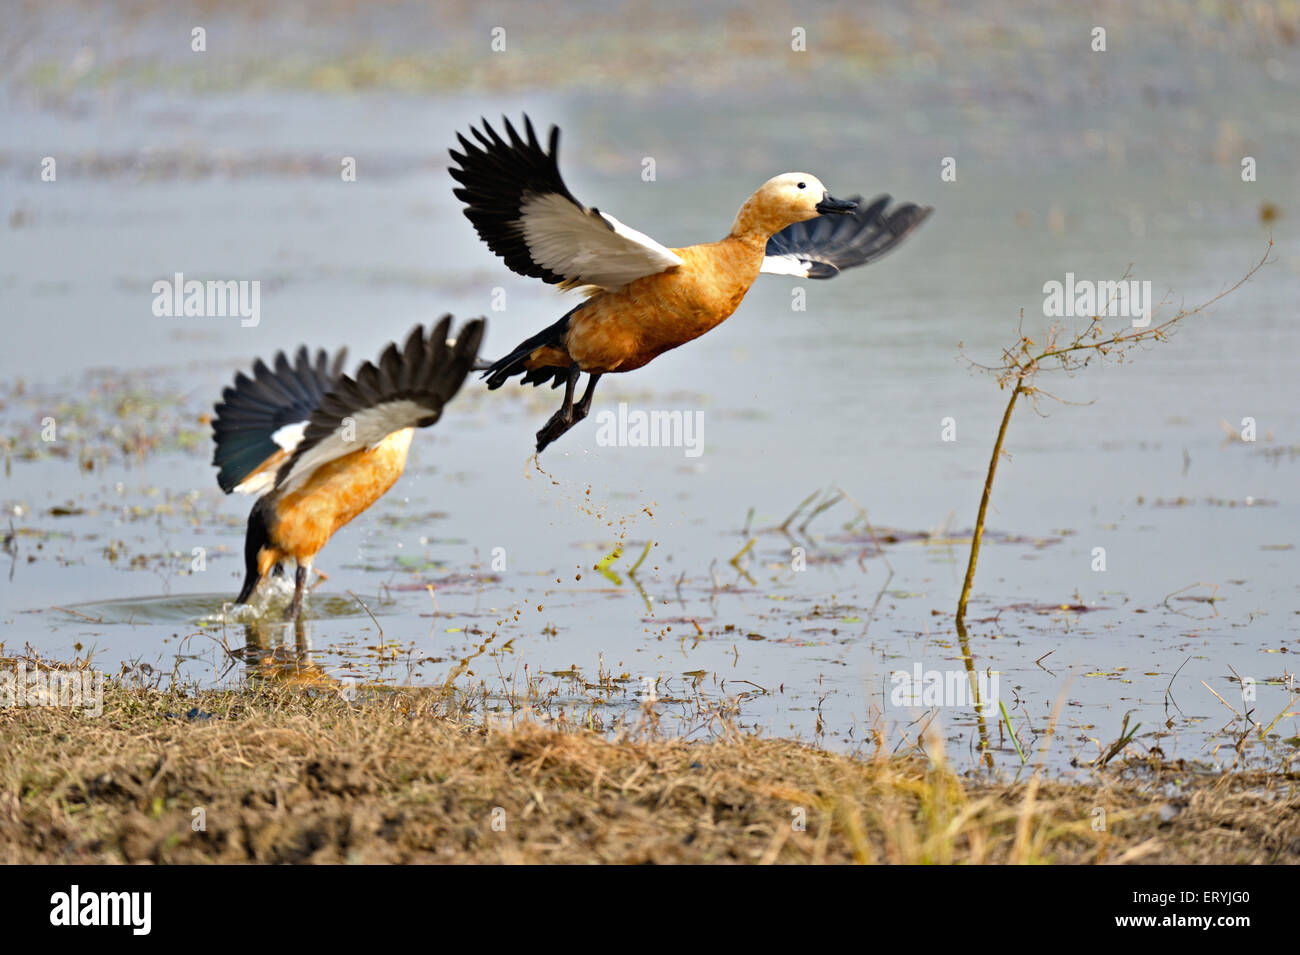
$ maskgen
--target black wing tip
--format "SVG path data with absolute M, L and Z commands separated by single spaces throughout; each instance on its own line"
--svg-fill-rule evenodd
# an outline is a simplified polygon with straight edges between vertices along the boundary
M 454 163 L 447 168 L 456 184 L 452 194 L 464 204 L 463 213 L 470 220 L 481 240 L 516 273 L 552 284 L 560 284 L 566 279 L 535 261 L 519 229 L 525 199 L 530 196 L 556 194 L 582 207 L 564 183 L 558 167 L 559 127 L 551 126 L 548 153 L 539 140 L 531 117 L 523 112 L 522 128 L 505 115 L 500 122 L 504 137 L 485 117 L 456 136 L 460 148 L 448 151 Z
M 889 206 L 893 199 L 888 193 L 878 195 L 867 201 L 860 196 L 851 197 L 860 204 L 858 209 L 844 216 L 821 216 L 795 224 L 771 237 L 767 249 L 768 256 L 785 256 L 799 260 L 807 269 L 806 278 L 829 279 L 846 269 L 870 263 L 894 249 L 933 213 L 933 207 L 904 202 Z
M 269 363 L 260 358 L 254 360 L 250 375 L 241 370 L 236 373 L 232 384 L 223 388 L 221 400 L 214 405 L 211 424 L 214 446 L 212 464 L 218 468 L 217 483 L 225 493 L 230 493 L 252 473 L 280 449 L 271 436 L 282 427 L 306 419 L 341 376 L 347 349 L 340 349 L 332 359 L 324 349 L 318 349 L 314 356 L 305 344 L 292 352 L 278 351 Z
M 912 228 L 918 226 L 929 218 L 935 212 L 935 207 L 931 206 L 924 206 L 914 205 L 915 211 L 915 219 Z
M 454 337 L 450 335 L 455 318 L 447 312 L 430 325 L 418 324 L 400 342 L 390 342 L 381 351 L 377 359 L 364 362 L 353 375 L 341 375 L 334 388 L 321 400 L 321 405 L 334 404 L 341 398 L 353 413 L 387 402 L 406 398 L 417 399 L 436 395 L 428 388 L 429 381 L 445 372 L 457 375 L 457 385 L 470 372 L 486 329 L 486 318 L 479 317 L 465 321 L 458 328 Z
M 364 362 L 354 375 L 342 375 L 311 414 L 302 439 L 291 456 L 279 467 L 275 480 L 277 488 L 288 478 L 303 455 L 335 432 L 344 417 L 393 401 L 408 400 L 418 403 L 430 413 L 416 422 L 419 427 L 431 425 L 439 420 L 444 406 L 460 388 L 474 363 L 486 326 L 486 319 L 480 317 L 463 323 L 456 334 L 454 347 L 448 347 L 448 335 L 454 318 L 447 312 L 426 330 L 423 324 L 414 327 L 401 346 L 394 342 L 385 346 L 377 360 Z
M 522 113 L 524 136 L 520 135 L 511 119 L 503 114 L 501 123 L 507 135 L 503 137 L 489 121 L 481 116 L 477 126 L 470 124 L 468 132 L 478 143 L 471 142 L 461 131 L 455 134 L 461 150 L 450 148 L 448 152 L 453 162 L 448 171 L 463 186 L 454 193 L 465 202 L 472 201 L 461 192 L 479 193 L 486 180 L 498 188 L 510 180 L 535 185 L 540 180 L 553 191 L 573 199 L 559 175 L 558 164 L 559 127 L 553 124 L 549 127 L 548 148 L 543 148 L 530 117 Z
M 507 152 L 514 151 L 534 151 L 547 158 L 554 158 L 558 149 L 559 127 L 552 123 L 548 131 L 548 149 L 543 149 L 530 116 L 524 111 L 520 115 L 524 136 L 520 135 L 519 130 L 509 116 L 503 113 L 499 124 L 505 133 L 503 137 L 488 119 L 481 114 L 476 124 L 472 122 L 467 126 L 468 134 L 479 142 L 474 143 L 461 131 L 456 131 L 456 138 L 461 148 L 459 153 L 452 147 L 448 152 L 457 163 L 463 165 L 465 160 L 494 150 Z

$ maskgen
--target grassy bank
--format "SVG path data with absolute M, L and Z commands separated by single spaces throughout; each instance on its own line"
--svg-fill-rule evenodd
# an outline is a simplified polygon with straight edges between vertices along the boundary
M 1293 778 L 1198 773 L 1188 767 L 1129 766 L 1086 785 L 1029 781 L 994 783 L 957 777 L 938 761 L 892 757 L 856 759 L 785 741 L 736 736 L 703 743 L 645 738 L 616 741 L 528 724 L 487 730 L 458 722 L 451 699 L 434 691 L 404 691 L 353 701 L 278 687 L 184 695 L 108 685 L 99 718 L 64 707 L 11 707 L 0 711 L 0 862 L 264 862 L 692 862 L 1018 862 L 1087 863 L 1126 862 L 1275 863 L 1300 861 L 1300 803 Z

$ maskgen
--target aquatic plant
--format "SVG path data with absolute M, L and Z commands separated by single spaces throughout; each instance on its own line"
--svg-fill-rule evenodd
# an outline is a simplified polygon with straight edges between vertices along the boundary
M 1039 374 L 1047 370 L 1074 374 L 1095 361 L 1125 361 L 1133 351 L 1149 344 L 1166 341 L 1186 319 L 1200 313 L 1240 288 L 1268 261 L 1273 244 L 1270 238 L 1265 254 L 1234 284 L 1196 307 L 1180 309 L 1169 318 L 1159 322 L 1154 318 L 1169 305 L 1167 297 L 1151 310 L 1139 321 L 1111 333 L 1103 329 L 1103 316 L 1110 314 L 1117 292 L 1121 295 L 1128 282 L 1128 272 L 1119 283 L 1111 283 L 1111 294 L 1087 325 L 1066 339 L 1067 328 L 1058 320 L 1049 329 L 1041 346 L 1024 333 L 1022 308 L 1015 345 L 1004 349 L 999 365 L 985 365 L 966 358 L 971 367 L 995 375 L 1001 390 L 1011 389 L 992 450 L 970 546 L 968 562 L 956 612 L 956 627 L 961 638 L 966 638 L 965 616 L 972 588 L 993 485 L 1012 415 L 1020 399 L 1025 398 L 1036 404 L 1042 396 L 1063 403 L 1070 403 L 1042 389 L 1037 383 Z

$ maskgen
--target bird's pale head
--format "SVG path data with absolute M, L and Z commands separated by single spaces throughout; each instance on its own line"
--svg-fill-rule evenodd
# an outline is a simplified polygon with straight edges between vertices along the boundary
M 825 186 L 817 177 L 802 172 L 791 172 L 776 176 L 764 183 L 742 206 L 732 230 L 733 234 L 754 231 L 770 235 L 795 223 L 805 221 L 824 214 L 848 213 L 856 209 L 856 203 L 835 199 L 830 196 Z

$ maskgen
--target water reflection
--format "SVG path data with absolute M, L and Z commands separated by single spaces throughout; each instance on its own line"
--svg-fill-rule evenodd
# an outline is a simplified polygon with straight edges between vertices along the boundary
M 306 622 L 300 619 L 291 624 L 256 621 L 244 625 L 245 644 L 242 649 L 234 652 L 243 658 L 246 680 L 250 686 L 271 685 L 303 689 L 328 690 L 346 690 L 353 685 L 330 676 L 315 660 L 310 635 Z M 288 632 L 292 627 L 292 637 Z

